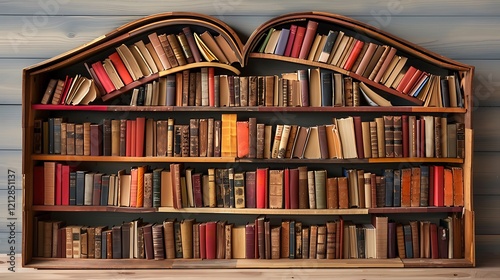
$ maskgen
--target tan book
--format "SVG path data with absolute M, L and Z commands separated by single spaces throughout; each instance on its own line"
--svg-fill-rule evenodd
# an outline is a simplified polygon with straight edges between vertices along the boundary
M 176 59 L 180 67 L 181 66 L 187 64 L 186 57 L 185 59 L 184 53 L 180 44 L 175 34 L 170 34 L 166 36 L 169 43 L 172 49 Z
M 90 134 L 90 128 L 91 124 L 90 122 L 86 122 L 84 123 L 83 124 L 83 155 L 85 156 L 89 156 L 90 154 L 91 141 Z
M 264 53 L 270 54 L 274 54 L 275 49 L 278 41 L 279 35 L 280 37 L 281 30 L 276 30 L 275 28 L 271 34 L 264 50 Z
M 267 159 L 271 158 L 271 151 L 272 133 L 272 126 L 270 125 L 265 125 L 264 130 L 264 139 L 263 154 L 263 158 Z
M 232 253 L 232 230 L 234 226 L 233 224 L 225 224 L 224 228 L 225 232 L 224 235 L 225 233 L 225 259 L 231 259 L 233 258 Z
M 152 44 L 153 43 L 146 43 L 145 46 L 147 50 L 151 56 L 156 67 L 158 71 L 160 71 L 164 70 L 163 65 L 157 53 Z
M 315 57 L 322 39 L 323 37 L 327 37 L 325 36 L 320 34 L 316 34 L 315 38 L 313 41 L 306 60 L 313 61 Z
M 173 207 L 173 194 L 172 185 L 171 172 L 164 169 L 161 173 L 161 194 L 160 203 L 161 207 Z
M 227 41 L 223 36 L 224 35 L 220 34 L 216 36 L 215 35 L 215 40 L 222 51 L 228 60 L 230 65 L 231 64 L 235 62 L 238 62 L 239 60 L 236 54 L 236 53 L 231 47 Z
M 199 36 L 204 43 L 208 48 L 215 56 L 217 60 L 221 63 L 224 63 L 229 64 L 229 60 L 226 57 L 222 50 L 219 46 L 210 32 L 206 31 Z
M 245 230 L 245 226 L 233 226 L 232 229 L 231 240 L 232 258 L 235 259 L 245 259 L 246 247 Z
M 54 91 L 58 82 L 58 80 L 56 79 L 50 79 L 41 101 L 40 103 L 43 104 L 47 104 L 50 102 L 51 102 Z
M 321 39 L 317 47 L 316 47 L 314 51 L 314 56 L 312 59 L 312 60 L 317 61 L 319 61 L 321 54 L 322 56 L 322 51 L 324 48 L 327 42 L 328 37 L 327 35 L 323 35 L 322 34 Z M 324 55 L 326 58 L 323 59 L 327 60 L 326 53 Z M 312 47 L 310 53 L 312 53 L 313 51 Z
M 366 121 L 367 122 L 363 121 L 362 124 L 362 134 L 363 144 L 364 154 L 365 158 L 371 158 L 372 156 L 371 142 L 370 131 L 370 122 Z
M 44 189 L 44 205 L 55 205 L 55 192 L 56 184 L 55 186 L 56 176 L 56 163 L 54 162 L 44 162 L 44 185 L 43 183 Z
M 143 77 L 144 75 L 135 57 L 132 53 L 131 51 L 126 45 L 122 44 L 116 48 L 119 55 L 131 76 L 134 81 L 138 79 Z
M 312 68 L 314 69 L 309 69 L 309 106 L 312 107 L 321 107 L 321 97 L 322 95 L 321 90 L 321 86 L 320 69 L 318 68 Z
M 270 170 L 269 173 L 269 208 L 278 209 L 282 209 L 283 207 L 284 179 L 283 174 L 284 176 L 284 170 Z
M 289 242 L 290 234 L 290 221 L 286 220 L 285 220 L 281 222 L 281 239 L 280 237 L 281 242 L 280 246 L 281 250 L 281 258 L 289 258 L 290 252 L 290 240 Z
M 382 117 L 378 117 L 380 118 L 375 118 L 377 132 L 378 150 L 378 156 L 381 157 L 386 157 L 385 144 L 385 136 L 384 121 Z
M 170 218 L 163 221 L 163 232 L 164 238 L 165 254 L 167 259 L 172 259 L 176 257 L 175 244 L 174 224 L 177 220 L 173 219 Z
M 279 259 L 281 256 L 280 240 L 281 238 L 281 228 L 280 226 L 276 226 L 271 228 L 271 259 Z
M 208 171 L 208 193 L 207 191 L 208 197 L 208 207 L 217 207 L 217 193 L 215 177 L 215 169 L 213 168 L 209 168 Z
M 236 128 L 237 114 L 222 114 L 222 127 L 221 132 L 222 130 L 221 137 L 221 153 L 222 157 L 237 157 L 237 145 L 236 132 Z
M 53 95 L 52 97 L 51 104 L 56 105 L 60 103 L 64 88 L 65 84 L 66 83 L 62 80 L 57 80 L 57 82 L 53 91 Z M 50 81 L 49 84 L 50 86 Z
M 403 74 L 401 72 L 406 63 L 406 62 L 408 58 L 400 56 L 398 61 L 391 73 L 387 78 L 384 84 L 385 86 L 389 87 L 393 87 L 393 88 L 397 87 L 397 83 L 395 82 L 399 74 Z
M 318 131 L 318 127 L 314 126 L 309 128 L 309 136 L 307 140 L 305 148 L 303 157 L 307 159 L 317 159 L 321 158 L 320 145 Z
M 197 45 L 200 52 L 203 57 L 206 61 L 211 62 L 215 60 L 218 60 L 217 56 L 212 52 L 212 50 L 208 47 L 197 33 L 193 33 L 196 45 Z
M 182 254 L 184 259 L 189 259 L 193 258 L 193 227 L 194 219 L 185 219 L 180 222 L 181 231 L 182 247 Z
M 158 67 L 159 70 L 165 70 L 171 68 L 171 66 L 168 60 L 165 52 L 159 40 L 158 36 L 155 31 L 154 33 L 149 34 L 148 37 L 160 61 L 161 61 L 162 67 Z
M 271 154 L 271 158 L 278 158 L 280 144 L 283 130 L 283 126 L 282 124 L 278 124 L 277 126 L 276 124 L 276 129 L 272 146 Z

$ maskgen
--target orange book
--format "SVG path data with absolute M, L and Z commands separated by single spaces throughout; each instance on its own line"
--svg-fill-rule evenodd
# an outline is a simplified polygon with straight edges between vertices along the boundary
M 446 207 L 450 207 L 454 205 L 454 193 L 453 178 L 452 169 L 448 168 L 444 168 L 444 206 Z
M 237 153 L 238 158 L 244 158 L 248 157 L 249 149 L 249 122 L 247 121 L 238 121 L 237 124 L 237 141 L 238 155 Z
M 109 58 L 114 66 L 118 73 L 118 74 L 125 85 L 127 85 L 134 81 L 133 80 L 122 60 L 117 52 L 115 52 L 109 56 Z
M 136 121 L 135 122 L 135 156 L 139 157 L 143 157 L 144 155 L 144 148 L 145 128 L 145 117 L 137 117 Z
M 453 188 L 454 194 L 453 196 L 454 206 L 464 206 L 464 192 L 463 173 L 463 169 L 459 167 L 452 167 L 453 183 Z
M 130 184 L 130 207 L 136 207 L 137 205 L 137 197 L 138 177 L 138 168 L 136 167 L 132 167 L 130 173 L 131 177 Z
M 411 169 L 409 168 L 404 168 L 406 169 L 402 169 L 401 180 L 401 207 L 410 207 L 411 205 Z
M 420 168 L 418 167 L 414 167 L 410 169 L 412 173 L 411 176 L 411 207 L 419 207 L 420 205 L 421 187 L 420 182 L 421 184 L 420 172 Z
M 237 157 L 237 147 L 236 128 L 236 124 L 237 114 L 222 114 L 222 124 L 221 135 L 222 133 L 221 139 L 222 143 L 221 144 L 221 153 L 222 157 Z
M 360 40 L 357 40 L 355 44 L 344 66 L 344 69 L 347 70 L 351 70 L 351 69 L 358 57 L 364 45 L 364 42 Z
M 137 182 L 136 201 L 136 207 L 143 207 L 144 203 L 144 176 L 146 169 L 146 167 L 145 166 L 141 166 L 137 168 Z

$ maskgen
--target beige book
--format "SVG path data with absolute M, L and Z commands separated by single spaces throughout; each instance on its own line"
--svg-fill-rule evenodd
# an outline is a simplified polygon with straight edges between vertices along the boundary
M 105 71 L 108 76 L 116 89 L 118 89 L 124 86 L 124 84 L 120 77 L 119 76 L 114 66 L 109 58 L 106 58 L 102 64 Z
M 120 181 L 119 185 L 120 191 L 120 195 L 119 206 L 125 207 L 129 207 L 130 205 L 130 197 L 131 179 L 131 175 L 129 174 L 124 174 L 120 175 Z
M 232 258 L 235 259 L 245 259 L 246 248 L 245 235 L 245 226 L 233 226 L 232 229 L 232 247 L 231 245 L 232 251 Z
M 377 127 L 378 155 L 380 157 L 385 157 L 386 153 L 385 152 L 385 131 L 383 118 L 379 117 L 381 118 L 375 118 L 376 125 Z
M 322 51 L 324 48 L 324 47 L 326 44 L 328 36 L 326 35 L 322 35 L 318 47 L 316 49 L 313 60 L 315 61 L 319 61 L 321 54 L 322 56 Z M 328 58 L 324 58 L 325 60 Z
M 214 37 L 217 43 L 225 55 L 229 62 L 231 64 L 235 62 L 238 62 L 239 60 L 236 53 L 235 52 L 231 47 L 225 38 L 220 34 L 220 35 Z
M 339 31 L 338 35 L 335 41 L 330 54 L 327 61 L 328 64 L 332 64 L 332 61 L 335 54 L 345 34 L 343 31 Z
M 161 207 L 173 207 L 173 189 L 172 185 L 171 172 L 166 170 L 165 170 L 161 172 L 161 194 L 160 203 Z
M 352 37 L 348 36 L 343 36 L 334 54 L 330 64 L 335 65 L 337 65 L 338 64 L 340 59 L 350 40 L 352 40 Z
M 152 55 L 148 49 L 145 44 L 141 39 L 140 41 L 138 41 L 134 44 L 137 48 L 147 64 L 153 73 L 155 73 L 159 72 L 159 68 L 158 68 L 156 63 Z
M 279 37 L 281 30 L 273 30 L 273 31 L 271 34 L 267 44 L 264 50 L 264 53 L 270 54 L 274 54 L 274 51 L 276 47 Z
M 278 158 L 279 150 L 283 129 L 283 125 L 277 125 L 276 128 L 271 154 L 271 158 Z
M 319 45 L 324 35 L 318 34 L 316 34 L 314 41 L 313 41 L 308 55 L 307 60 L 312 61 L 314 60 L 317 50 L 318 52 Z
M 360 81 L 359 86 L 363 94 L 367 96 L 368 98 L 379 106 L 392 106 L 391 102 L 384 98 L 368 87 L 365 83 L 361 82 Z
M 277 158 L 285 158 L 286 151 L 287 149 L 288 141 L 290 134 L 291 129 L 291 125 L 283 125 L 283 127 L 280 141 L 279 145 Z
M 229 64 L 229 61 L 224 54 L 222 50 L 217 43 L 212 35 L 212 34 L 207 31 L 206 31 L 199 36 L 200 38 L 208 48 L 215 56 L 219 62 Z
M 387 78 L 384 83 L 385 86 L 390 87 L 398 87 L 396 86 L 395 85 L 395 81 L 402 70 L 407 61 L 407 57 L 402 57 L 400 56 L 398 61 L 391 73 Z
M 319 68 L 315 68 L 313 69 L 309 69 L 309 103 L 310 107 L 321 107 L 321 85 L 320 70 Z
M 382 84 L 384 84 L 390 75 L 401 58 L 401 56 L 394 55 L 396 56 L 393 56 L 389 64 L 382 75 L 379 82 Z
M 308 138 L 304 152 L 304 158 L 309 159 L 317 159 L 321 158 L 319 139 L 318 130 L 318 126 L 313 126 L 315 127 L 310 127 L 309 137 Z
M 134 56 L 130 50 L 126 45 L 123 44 L 116 48 L 117 52 L 124 63 L 124 64 L 131 76 L 134 81 L 144 76 L 140 67 Z
M 142 54 L 139 49 L 136 45 L 130 45 L 129 48 L 130 51 L 134 57 L 141 71 L 143 76 L 148 76 L 154 73 L 153 71 L 147 62 L 145 58 Z
M 370 127 L 370 123 L 367 121 L 363 121 L 362 124 L 362 134 L 363 144 L 364 154 L 365 158 L 370 158 L 372 157 L 371 148 Z
M 162 63 L 151 42 L 144 45 L 151 56 L 155 64 L 158 71 L 160 71 L 164 70 Z

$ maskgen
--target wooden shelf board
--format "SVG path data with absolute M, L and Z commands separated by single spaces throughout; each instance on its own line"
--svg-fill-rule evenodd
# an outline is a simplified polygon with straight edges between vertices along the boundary
M 466 109 L 462 108 L 445 108 L 429 107 L 407 106 L 377 107 L 370 106 L 348 107 L 266 107 L 262 106 L 240 107 L 220 107 L 198 106 L 139 106 L 117 105 L 78 105 L 80 106 L 66 105 L 38 104 L 32 104 L 31 107 L 33 110 L 58 111 L 94 111 L 115 112 L 128 111 L 151 112 L 163 112 L 167 111 L 184 112 L 198 111 L 203 112 L 277 112 L 312 113 L 336 112 L 357 113 L 411 113 L 466 113 Z
M 372 158 L 368 159 L 368 163 L 393 163 L 397 162 L 414 163 L 456 163 L 460 164 L 464 163 L 464 159 L 460 158 L 434 158 L 420 157 L 417 157 L 413 158 Z
M 157 208 L 149 208 L 139 207 L 141 208 L 133 207 L 129 207 L 107 206 L 66 206 L 56 205 L 52 206 L 46 205 L 33 205 L 31 210 L 38 211 L 42 211 L 65 212 L 110 212 L 133 213 L 150 213 L 157 212 Z
M 404 267 L 473 267 L 473 263 L 465 259 L 430 259 L 417 258 L 413 259 L 401 259 L 404 265 Z
M 400 213 L 443 213 L 458 212 L 462 212 L 463 208 L 464 207 L 434 207 L 430 206 L 432 207 L 386 207 L 374 208 L 370 208 L 368 212 L 372 214 L 377 213 L 383 214 Z
M 248 259 L 218 259 L 214 260 L 202 259 L 173 259 L 157 260 L 135 259 L 89 259 L 43 258 L 34 258 L 25 267 L 44 269 L 123 269 L 125 268 L 130 269 L 134 268 L 141 269 L 162 269 L 166 268 L 181 269 L 213 269 L 250 268 L 353 268 L 373 268 L 377 267 L 388 268 L 401 268 L 405 266 L 400 258 L 390 259 L 291 259 L 276 259 L 270 260 Z
M 79 156 L 57 155 L 43 155 L 32 155 L 32 160 L 57 161 L 67 161 L 90 162 L 159 162 L 163 163 L 182 162 L 189 163 L 196 162 L 219 163 L 223 163 L 234 162 L 236 161 L 234 157 L 132 157 L 110 156 Z
M 197 62 L 193 63 L 190 63 L 185 65 L 179 66 L 165 70 L 161 71 L 157 74 L 161 77 L 165 76 L 191 69 L 207 67 L 211 67 L 225 69 L 230 71 L 236 75 L 240 75 L 240 70 L 235 67 L 228 64 L 221 63 L 215 62 Z
M 271 209 L 249 208 L 209 208 L 205 207 L 201 208 L 188 208 L 176 209 L 169 207 L 159 207 L 158 212 L 178 213 L 217 214 L 233 214 L 256 215 L 325 215 L 360 215 L 369 213 L 369 209 Z

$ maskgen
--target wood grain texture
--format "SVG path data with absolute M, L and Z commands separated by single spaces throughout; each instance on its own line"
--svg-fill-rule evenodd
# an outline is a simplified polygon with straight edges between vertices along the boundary
M 474 152 L 473 174 L 474 194 L 477 195 L 487 195 L 494 196 L 498 197 L 500 204 L 500 188 L 497 186 L 500 186 L 500 166 L 499 162 L 500 154 L 499 152 Z
M 396 14 L 401 16 L 420 15 L 432 16 L 437 15 L 472 15 L 476 16 L 495 15 L 500 7 L 499 3 L 493 0 L 482 0 L 473 2 L 465 0 L 442 0 L 437 3 L 431 0 L 415 1 L 408 0 L 396 1 L 375 1 L 368 6 L 364 0 L 342 1 L 331 1 L 327 2 L 320 0 L 307 1 L 307 5 L 302 1 L 293 0 L 284 2 L 278 1 L 254 0 L 255 1 L 232 0 L 206 1 L 201 0 L 183 1 L 163 1 L 159 2 L 154 0 L 134 1 L 126 1 L 126 6 L 123 1 L 116 0 L 103 2 L 98 0 L 80 1 L 59 0 L 45 1 L 30 0 L 21 2 L 15 1 L 10 1 L 2 13 L 14 15 L 28 15 L 39 12 L 49 15 L 86 15 L 90 13 L 100 15 L 147 15 L 165 11 L 196 11 L 202 13 L 219 16 L 236 15 L 251 15 L 255 14 L 274 15 L 290 12 L 302 11 L 306 8 L 318 10 L 320 9 L 331 12 L 341 12 L 349 16 L 358 15 L 369 15 L 389 13 Z
M 474 17 L 450 16 L 444 20 L 439 17 L 424 17 L 420 16 L 410 17 L 391 17 L 381 24 L 371 16 L 354 16 L 353 18 L 372 25 L 435 52 L 453 59 L 498 59 L 498 46 L 500 42 L 500 33 L 496 32 L 500 23 L 500 17 Z M 5 34 L 6 39 L 0 41 L 0 58 L 11 57 L 21 58 L 19 57 L 32 58 L 51 57 L 82 45 L 128 22 L 140 18 L 136 16 L 61 16 L 48 18 L 45 24 L 27 29 L 25 21 L 22 16 L 0 16 L 0 34 Z M 234 28 L 244 42 L 254 29 L 272 17 L 259 15 L 260 16 L 225 16 L 224 21 Z M 476 31 L 481 28 L 481 32 Z
M 22 86 L 22 69 L 26 67 L 42 61 L 41 59 L 26 59 L 23 58 L 19 59 L 0 59 L 0 65 L 3 65 L 0 68 L 0 104 L 16 104 L 20 105 L 22 101 L 21 95 L 22 91 L 21 84 Z
M 500 235 L 500 221 L 498 218 L 498 213 L 500 213 L 500 200 L 498 195 L 475 195 L 474 198 L 475 215 L 476 227 L 476 234 L 480 235 L 484 234 L 491 235 Z
M 500 116 L 500 107 L 480 107 L 475 110 L 474 114 L 473 123 L 475 131 L 474 148 L 475 151 L 492 152 L 496 152 L 500 151 L 500 141 L 498 141 L 500 134 L 500 122 L 496 120 L 498 120 Z

